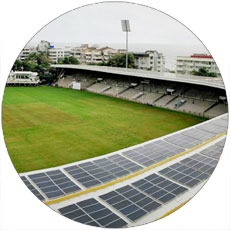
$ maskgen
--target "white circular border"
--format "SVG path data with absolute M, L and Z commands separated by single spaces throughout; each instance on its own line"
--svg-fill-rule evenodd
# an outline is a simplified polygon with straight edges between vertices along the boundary
M 133 2 L 143 4 L 160 10 L 174 17 L 185 25 L 199 37 L 213 55 L 223 76 L 228 96 L 230 87 L 230 32 L 229 27 L 230 15 L 229 13 L 230 5 L 229 1 L 205 0 L 200 1 L 196 0 L 187 1 L 181 0 L 133 0 L 129 2 Z M 57 230 L 82 229 L 90 230 L 95 228 L 80 224 L 60 216 L 41 203 L 24 185 L 19 178 L 11 162 L 5 146 L 1 129 L 0 139 L 0 229 L 9 230 L 49 230 L 53 229 Z M 101 2 L 90 0 L 71 0 L 65 1 L 49 0 L 45 1 L 41 0 L 8 0 L 1 4 L 1 33 L 0 100 L 2 100 L 5 82 L 9 72 L 17 56 L 21 50 L 33 35 L 48 22 L 63 13 L 77 7 L 92 3 Z M 201 191 L 188 203 L 182 208 L 166 218 L 156 222 L 134 228 L 146 230 L 150 228 L 155 229 L 174 229 L 183 230 L 187 229 L 202 230 L 230 229 L 229 217 L 230 213 L 230 169 L 229 165 L 230 159 L 230 137 L 227 140 L 223 154 L 215 172 Z

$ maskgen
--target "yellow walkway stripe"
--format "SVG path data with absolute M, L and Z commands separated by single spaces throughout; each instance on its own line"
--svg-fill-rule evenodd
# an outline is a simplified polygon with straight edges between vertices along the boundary
M 135 173 L 116 180 L 110 182 L 106 184 L 95 187 L 88 189 L 69 195 L 49 201 L 46 201 L 45 204 L 49 205 L 57 203 L 70 199 L 86 194 L 100 190 L 124 181 L 130 179 L 148 171 L 152 169 L 162 165 L 171 161 L 175 159 L 191 152 L 213 141 L 217 139 L 226 134 L 226 132 L 224 132 L 199 145 L 192 148 L 174 156 L 164 160 L 156 164 L 150 166 L 139 171 Z
M 192 199 L 188 199 L 188 200 L 182 203 L 176 207 L 165 214 L 159 218 L 154 221 L 156 221 L 161 219 L 173 213 L 177 210 L 181 208 L 183 206 Z

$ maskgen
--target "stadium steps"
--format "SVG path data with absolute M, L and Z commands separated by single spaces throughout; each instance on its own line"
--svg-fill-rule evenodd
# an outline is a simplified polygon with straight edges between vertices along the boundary
M 94 81 L 93 83 L 89 83 L 89 85 L 86 84 L 86 88 L 90 87 L 96 83 L 98 82 Z
M 156 103 L 156 102 L 165 96 L 165 94 L 164 94 L 160 96 L 153 101 L 152 104 Z
M 218 103 L 203 114 L 205 115 L 204 116 L 208 118 L 213 118 L 217 116 L 221 115 L 225 113 L 228 113 L 228 108 L 227 104 Z
M 117 95 L 119 95 L 123 93 L 129 89 L 129 88 L 130 87 L 126 88 L 119 92 Z
M 214 107 L 219 103 L 217 102 L 215 102 L 215 103 L 209 106 L 203 113 L 205 113 L 212 109 Z
M 166 103 L 165 105 L 167 105 L 178 97 L 180 96 L 177 95 L 175 96 Z
M 100 91 L 100 93 L 102 93 L 112 88 L 110 87 L 112 86 L 106 86 L 105 88 Z
M 137 99 L 144 95 L 144 93 L 143 92 L 139 92 L 138 94 L 132 97 L 133 100 Z

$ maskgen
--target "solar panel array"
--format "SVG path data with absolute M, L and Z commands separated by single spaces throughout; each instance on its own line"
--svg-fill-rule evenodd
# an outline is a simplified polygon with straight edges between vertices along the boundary
M 128 223 L 114 213 L 95 199 L 91 198 L 77 203 L 66 206 L 57 210 L 66 217 L 76 221 L 82 223 L 93 226 L 101 227 L 114 228 L 119 228 L 124 227 Z
M 157 163 L 163 160 L 178 154 L 185 151 L 185 149 L 161 140 L 160 140 L 153 142 L 134 149 L 123 152 L 122 155 L 146 167 Z
M 24 176 L 23 180 L 31 191 L 41 199 L 49 198 L 50 199 L 76 192 L 81 190 L 82 186 L 86 188 L 94 187 L 98 185 L 107 183 L 114 180 L 128 175 L 155 164 L 174 156 L 202 143 L 207 140 L 211 139 L 217 135 L 226 131 L 228 123 L 228 116 L 226 115 L 216 119 L 215 119 L 179 133 L 171 135 L 160 140 L 153 141 L 143 145 L 109 156 L 66 167 L 62 171 L 58 169 L 40 173 L 27 174 L 30 179 L 40 190 L 36 189 Z M 200 163 L 205 164 L 207 168 L 211 166 L 206 165 L 206 162 L 197 162 L 197 159 L 192 159 L 188 158 L 189 164 L 184 161 L 179 162 L 183 167 L 174 168 L 171 166 L 163 171 L 164 175 L 178 182 L 192 187 L 208 176 L 209 172 L 203 171 L 199 168 L 195 168 L 191 166 L 192 162 L 197 164 Z M 225 141 L 224 139 L 201 151 L 202 157 L 207 157 L 216 160 L 220 158 Z M 214 169 L 210 168 L 211 173 Z
M 217 160 L 212 159 L 208 157 L 198 154 L 196 154 L 192 156 L 185 159 L 166 168 L 158 172 L 161 174 L 170 179 L 185 185 L 189 187 L 193 187 L 200 183 L 200 182 L 205 180 L 211 175 L 215 168 L 217 163 Z
M 125 158 L 119 154 L 116 154 L 111 156 L 92 161 L 64 168 L 64 170 L 68 173 L 76 180 L 87 188 L 91 187 L 111 181 L 117 178 L 119 178 L 132 173 L 138 171 L 142 169 L 142 167 L 129 160 Z
M 25 184 L 29 189 L 38 199 L 42 201 L 46 199 L 40 194 L 40 193 L 29 181 L 25 176 L 21 176 L 21 178 Z
M 216 144 L 217 145 L 213 145 L 207 148 L 200 152 L 201 154 L 217 159 L 219 159 L 222 153 L 223 149 L 223 147 L 221 147 Z
M 197 125 L 197 129 L 199 129 L 212 133 L 216 134 L 216 135 L 221 133 L 226 132 L 227 128 L 227 126 L 225 127 L 217 125 L 216 121 L 215 124 L 213 121 L 212 123 L 210 122 L 208 123 L 202 124 L 198 126 Z
M 53 170 L 51 171 L 29 175 L 29 177 L 39 188 L 48 198 L 53 198 L 66 195 L 70 193 L 75 192 L 80 190 L 80 188 L 75 184 L 63 173 L 59 170 Z
M 228 120 L 218 119 L 213 119 L 215 120 L 211 120 L 209 123 L 213 125 L 224 127 L 226 130 L 228 126 Z
M 215 144 L 215 145 L 220 147 L 223 148 L 225 144 L 226 138 L 223 139 Z
M 171 200 L 177 196 L 182 194 L 183 193 L 188 190 L 188 189 L 169 180 L 163 177 L 156 174 L 150 174 L 152 175 L 148 176 L 143 179 L 137 181 L 132 184 L 134 186 L 143 192 L 147 194 L 158 201 L 162 203 L 166 203 Z
M 175 144 L 181 147 L 185 148 L 189 149 L 187 148 L 192 148 L 202 143 L 202 141 L 196 139 L 190 136 L 182 135 L 184 134 L 178 133 L 180 134 L 176 134 L 168 137 L 163 140 L 165 140 L 173 144 Z
M 146 195 L 129 185 L 127 185 L 116 190 L 105 194 L 100 196 L 100 198 L 107 202 L 110 205 L 124 215 L 131 221 L 134 221 L 142 217 L 147 214 L 147 213 L 157 209 L 157 208 L 161 206 L 161 204 L 155 201 Z
M 195 128 L 193 128 L 182 132 L 180 133 L 186 136 L 188 136 L 202 141 L 206 141 L 216 136 L 215 134 L 199 129 Z

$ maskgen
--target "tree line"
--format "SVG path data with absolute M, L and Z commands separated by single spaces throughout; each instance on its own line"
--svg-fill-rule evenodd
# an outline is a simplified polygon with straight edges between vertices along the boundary
M 28 57 L 23 60 L 21 60 L 17 59 L 14 64 L 12 70 L 15 71 L 26 71 L 37 72 L 40 79 L 42 83 L 52 83 L 57 78 L 55 69 L 51 67 L 52 66 L 50 65 L 55 63 L 49 58 L 49 54 L 46 52 L 38 52 L 40 53 L 33 52 L 35 53 L 31 53 Z M 91 65 L 105 66 L 120 67 L 125 67 L 126 65 L 126 55 L 124 54 L 118 54 L 108 58 L 110 59 L 106 62 L 101 62 L 96 64 L 94 63 L 88 63 Z M 69 57 L 65 57 L 58 60 L 58 64 L 80 64 L 78 60 L 75 57 L 71 56 Z M 128 54 L 128 68 L 136 68 L 133 54 Z

